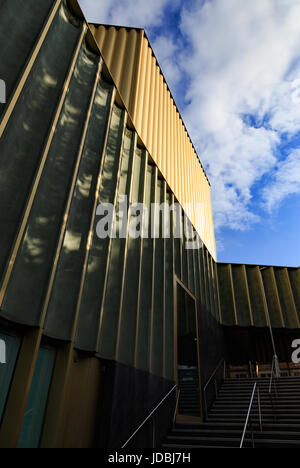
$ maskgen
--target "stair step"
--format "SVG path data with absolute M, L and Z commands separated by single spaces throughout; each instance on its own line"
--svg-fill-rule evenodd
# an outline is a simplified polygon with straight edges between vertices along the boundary
M 183 437 L 170 437 L 164 442 L 163 447 L 166 448 L 171 446 L 175 446 L 180 447 L 183 449 L 188 447 L 193 448 L 191 447 L 197 448 L 200 446 L 206 445 L 214 447 L 220 445 L 224 446 L 239 447 L 240 445 L 241 437 L 231 438 L 217 437 L 213 438 L 205 437 L 197 437 L 187 440 Z M 276 439 L 262 438 L 260 439 L 255 439 L 255 447 L 262 447 L 264 446 L 282 448 L 300 448 L 300 441 L 282 438 L 283 439 Z M 248 437 L 244 442 L 244 447 L 252 446 L 252 439 Z
M 234 409 L 248 409 L 249 405 L 249 401 L 241 402 L 225 402 L 219 401 L 214 403 L 213 408 L 214 409 L 219 408 L 219 409 L 223 408 Z M 300 411 L 300 404 L 284 403 L 274 402 L 274 408 L 281 410 L 282 409 L 287 410 Z M 273 410 L 273 406 L 270 401 L 266 404 L 261 402 L 261 406 L 262 410 Z M 258 403 L 256 403 L 252 405 L 252 407 L 257 409 L 259 407 Z
M 225 429 L 220 427 L 219 429 L 206 428 L 200 429 L 186 430 L 174 429 L 168 438 L 176 437 L 176 436 L 191 440 L 196 437 L 196 438 L 203 437 L 218 437 L 231 438 L 238 437 L 240 438 L 243 432 L 243 428 L 239 429 Z M 286 438 L 300 441 L 300 432 L 292 431 L 275 431 L 265 430 L 261 432 L 257 429 L 254 433 L 255 438 L 260 439 L 264 438 L 273 439 L 281 439 Z M 251 433 L 250 429 L 248 429 L 247 433 L 249 438 Z
M 252 409 L 252 425 L 254 430 L 255 448 L 300 448 L 300 377 L 283 377 L 276 382 L 277 396 L 275 396 L 275 389 L 274 385 L 270 396 L 269 390 L 270 379 L 225 379 L 209 412 L 209 416 L 205 422 L 178 422 L 175 427 L 168 435 L 162 446 L 166 449 L 177 449 L 181 450 L 193 448 L 239 448 L 241 438 L 253 390 L 254 383 L 257 382 L 260 393 L 260 397 L 263 431 L 259 431 L 259 407 L 256 395 Z M 200 414 L 199 401 L 199 394 L 194 382 L 181 382 L 181 394 L 179 402 L 179 410 L 181 414 Z M 243 448 L 252 448 L 252 440 L 250 426 L 248 426 Z M 210 392 L 213 396 L 214 389 Z
M 232 430 L 230 429 L 237 430 L 243 430 L 245 421 L 241 422 L 229 422 L 225 420 L 219 423 L 213 421 L 208 421 L 203 423 L 195 422 L 177 422 L 174 430 L 186 430 L 191 432 L 196 430 L 205 428 L 212 429 L 219 429 L 221 428 L 227 430 L 227 429 Z M 263 428 L 269 431 L 279 430 L 284 431 L 293 431 L 300 432 L 300 424 L 288 423 L 289 424 L 279 423 L 273 423 L 269 424 L 264 422 Z
M 283 424 L 286 425 L 290 424 L 290 419 L 278 418 L 275 421 L 274 418 L 264 418 L 262 421 L 263 427 L 266 427 L 266 425 L 274 425 L 279 424 L 279 425 Z M 240 424 L 244 426 L 246 418 L 240 418 L 242 419 L 234 418 L 226 418 L 227 422 Z M 217 424 L 221 424 L 222 420 L 221 418 L 215 418 L 211 417 L 208 421 Z M 300 426 L 300 420 L 293 420 L 291 424 L 293 425 L 297 424 L 298 428 L 294 430 L 299 430 Z M 259 427 L 259 419 L 257 418 L 258 419 L 252 420 L 252 422 L 254 427 Z
M 224 407 L 211 408 L 210 414 L 220 413 L 224 413 L 226 414 L 230 413 L 233 414 L 240 413 L 244 413 L 248 411 L 248 407 L 246 406 L 240 408 L 224 406 Z M 297 410 L 292 408 L 278 408 L 276 405 L 276 410 L 274 410 L 274 413 L 279 415 L 284 414 L 288 415 L 292 414 L 293 415 L 298 415 L 300 418 L 300 411 L 298 408 Z M 262 410 L 264 414 L 273 414 L 273 410 L 271 406 L 270 407 L 264 408 Z M 254 406 L 252 410 L 254 414 L 258 412 L 258 407 Z

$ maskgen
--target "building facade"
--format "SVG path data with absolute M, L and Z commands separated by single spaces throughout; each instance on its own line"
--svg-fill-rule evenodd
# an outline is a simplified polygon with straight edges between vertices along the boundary
M 0 234 L 0 343 L 6 353 L 0 364 L 0 447 L 120 447 L 152 408 L 190 372 L 197 387 L 198 406 L 194 415 L 179 409 L 178 418 L 204 418 L 201 391 L 218 362 L 226 356 L 226 327 L 266 326 L 256 294 L 243 282 L 248 269 L 221 265 L 217 266 L 209 183 L 144 30 L 109 26 L 88 25 L 76 0 L 29 0 L 22 2 L 12 0 L 0 4 L 0 36 L 3 47 L 0 53 L 0 77 L 6 84 L 6 103 L 0 106 L 0 207 L 2 219 Z M 299 328 L 299 269 L 292 273 L 278 272 L 278 281 L 285 289 L 287 278 L 293 291 L 293 311 L 290 315 L 291 296 L 282 300 L 285 320 L 278 324 L 279 328 Z M 159 417 L 160 437 L 167 431 L 176 396 L 175 390 Z M 134 444 L 145 446 L 148 442 L 148 428 Z M 106 222 L 110 206 L 116 210 L 110 222 Z M 132 235 L 131 226 L 136 226 L 137 235 Z M 234 294 L 232 288 L 241 281 Z M 255 276 L 249 267 L 249 277 Z M 192 240 L 193 248 L 186 247 Z

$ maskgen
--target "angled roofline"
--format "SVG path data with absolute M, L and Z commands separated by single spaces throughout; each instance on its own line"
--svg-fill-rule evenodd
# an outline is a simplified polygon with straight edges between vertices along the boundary
M 97 27 L 103 26 L 106 28 L 112 27 L 118 29 L 134 30 L 139 31 L 143 31 L 144 36 L 147 40 L 153 56 L 154 57 L 159 68 L 161 74 L 169 92 L 180 119 L 183 125 L 192 146 L 194 150 L 206 178 L 210 187 L 211 187 L 211 184 L 204 167 L 202 163 L 199 155 L 193 143 L 192 139 L 186 126 L 171 90 L 166 79 L 161 66 L 158 60 L 153 48 L 146 31 L 145 28 L 126 26 L 113 24 L 103 23 L 88 22 L 88 24 Z
M 218 265 L 226 265 L 241 266 L 246 265 L 244 266 L 254 267 L 258 266 L 259 267 L 272 268 L 270 267 L 277 268 L 281 268 L 296 269 L 300 268 L 299 266 L 278 265 L 273 265 L 252 263 L 248 263 L 228 262 L 217 262 Z

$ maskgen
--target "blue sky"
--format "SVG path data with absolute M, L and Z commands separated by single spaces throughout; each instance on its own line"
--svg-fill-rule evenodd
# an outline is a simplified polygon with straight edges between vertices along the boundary
M 218 260 L 245 263 L 300 266 L 300 62 L 300 0 L 79 0 L 88 20 L 95 22 L 144 27 L 200 157 L 211 182 Z

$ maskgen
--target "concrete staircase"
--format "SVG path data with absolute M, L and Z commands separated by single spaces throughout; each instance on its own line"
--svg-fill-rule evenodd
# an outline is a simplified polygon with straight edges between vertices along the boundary
M 174 429 L 168 436 L 162 446 L 163 449 L 173 450 L 197 448 L 239 448 L 241 439 L 254 384 L 256 380 L 260 389 L 261 400 L 263 431 L 260 431 L 259 423 L 257 398 L 255 398 L 251 414 L 254 431 L 255 448 L 300 448 L 300 377 L 282 377 L 277 382 L 277 399 L 273 398 L 273 404 L 270 399 L 269 392 L 269 379 L 226 379 L 223 384 L 211 409 L 207 421 L 203 423 L 177 423 Z M 244 443 L 244 448 L 252 448 L 252 438 L 249 424 Z M 192 399 L 188 404 L 186 393 L 184 406 L 191 408 L 193 403 Z

